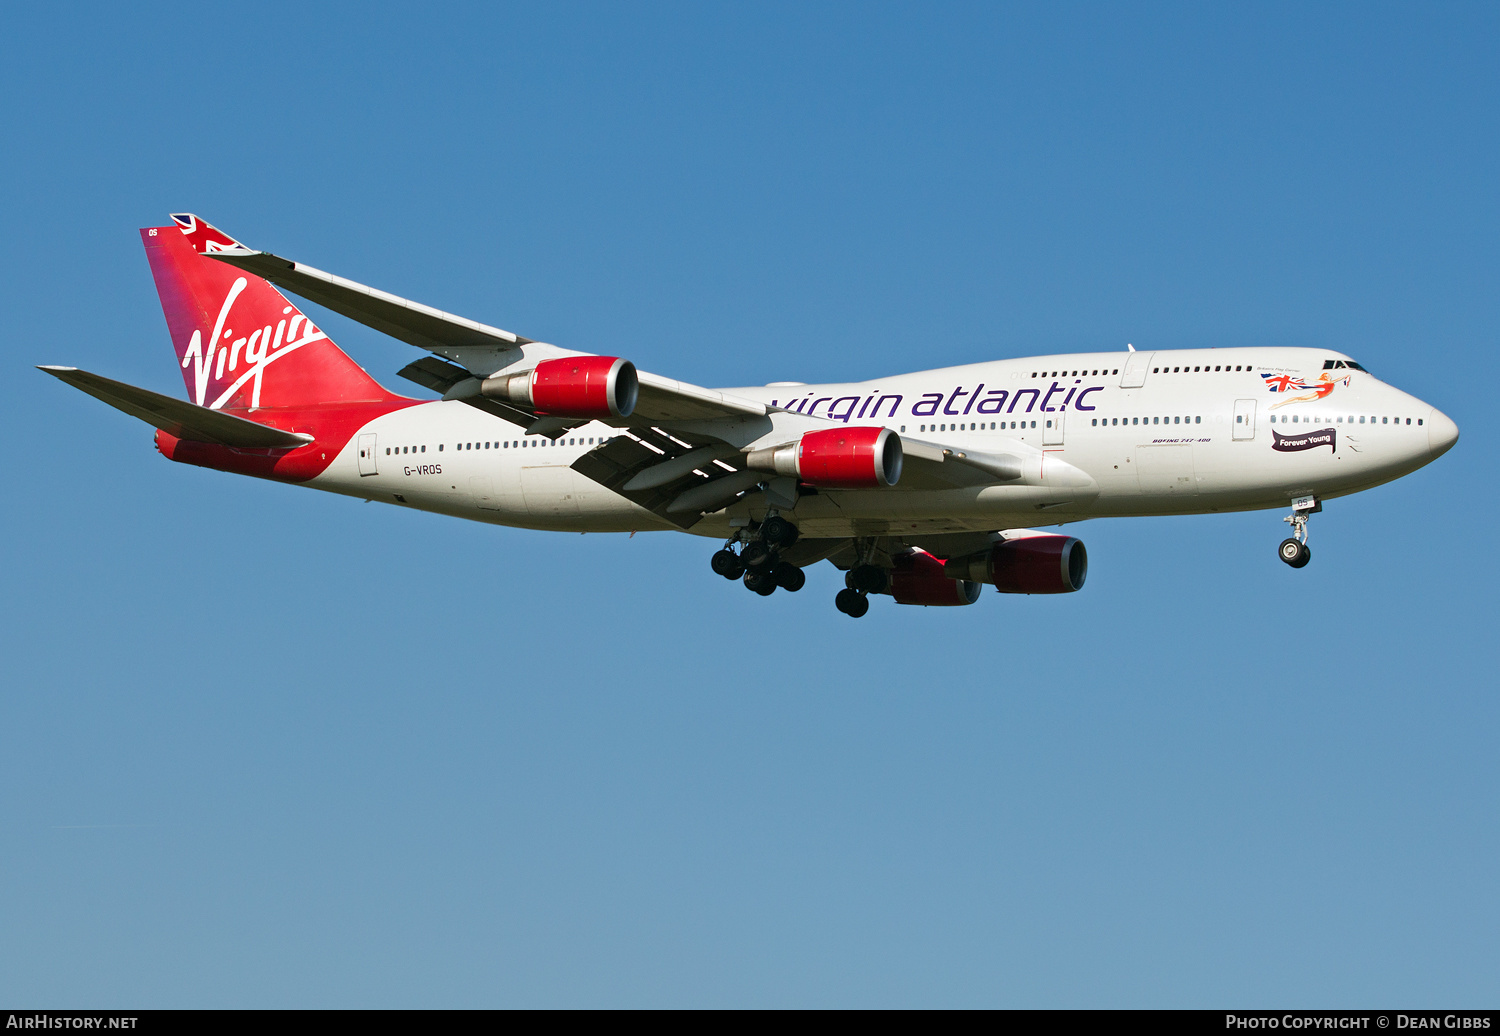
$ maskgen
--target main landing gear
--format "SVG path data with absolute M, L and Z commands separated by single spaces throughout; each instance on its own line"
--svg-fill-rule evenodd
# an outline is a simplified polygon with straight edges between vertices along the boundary
M 1296 497 L 1292 502 L 1294 512 L 1283 520 L 1292 526 L 1292 536 L 1282 541 L 1278 549 L 1278 555 L 1282 561 L 1291 567 L 1300 569 L 1309 563 L 1311 555 L 1307 543 L 1308 534 L 1307 526 L 1310 515 L 1322 511 L 1321 503 L 1313 496 Z
M 868 612 L 870 606 L 867 595 L 853 589 L 847 588 L 838 592 L 835 599 L 835 606 L 840 612 L 855 618 L 861 617 Z
M 888 570 L 865 561 L 848 571 L 845 577 L 846 587 L 836 595 L 835 606 L 841 612 L 854 618 L 863 617 L 869 610 L 869 594 L 886 592 L 890 587 L 890 574 Z
M 741 538 L 740 532 L 711 557 L 711 566 L 714 572 L 729 580 L 741 580 L 747 589 L 762 596 L 769 596 L 779 588 L 792 592 L 802 589 L 806 581 L 805 573 L 798 567 L 780 559 L 780 549 L 790 547 L 798 537 L 798 531 L 792 523 L 776 514 L 762 521 L 747 540 L 738 554 L 732 548 Z

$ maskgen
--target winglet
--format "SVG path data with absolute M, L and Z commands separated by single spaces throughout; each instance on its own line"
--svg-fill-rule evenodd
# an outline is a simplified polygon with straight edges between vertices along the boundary
M 222 253 L 252 253 L 253 251 L 205 221 L 189 213 L 173 213 L 170 217 L 180 228 L 195 252 L 199 254 Z

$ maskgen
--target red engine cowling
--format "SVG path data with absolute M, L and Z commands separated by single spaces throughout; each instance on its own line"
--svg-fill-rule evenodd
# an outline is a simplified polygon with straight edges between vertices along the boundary
M 519 404 L 550 416 L 590 419 L 629 417 L 638 399 L 639 381 L 634 365 L 622 358 L 602 356 L 574 356 L 541 361 L 531 372 L 485 379 L 481 389 L 483 395 Z
M 895 557 L 889 592 L 898 604 L 930 606 L 961 606 L 975 603 L 980 595 L 980 584 L 966 579 L 954 579 L 947 576 L 944 563 L 927 552 L 918 549 Z
M 798 479 L 810 486 L 834 489 L 861 489 L 895 485 L 899 479 L 904 457 L 899 436 L 886 427 L 848 427 L 807 432 L 795 443 L 750 452 L 745 459 L 748 467 Z
M 1083 587 L 1087 572 L 1087 555 L 1082 541 L 1070 536 L 1040 533 L 1014 537 L 995 544 L 987 553 L 948 560 L 945 567 L 950 576 L 994 584 L 999 591 L 1007 593 L 1046 594 L 1075 592 Z

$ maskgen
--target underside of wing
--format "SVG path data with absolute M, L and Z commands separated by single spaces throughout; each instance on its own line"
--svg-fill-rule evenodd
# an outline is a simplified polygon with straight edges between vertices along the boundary
M 698 523 L 704 515 L 731 504 L 742 494 L 753 491 L 768 476 L 745 468 L 739 451 L 711 437 L 685 438 L 662 429 L 633 423 L 627 434 L 613 437 L 573 462 L 572 469 L 684 530 Z

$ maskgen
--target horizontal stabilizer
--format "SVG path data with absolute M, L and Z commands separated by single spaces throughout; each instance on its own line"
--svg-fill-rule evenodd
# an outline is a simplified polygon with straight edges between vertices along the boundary
M 148 390 L 109 379 L 73 367 L 39 366 L 41 370 L 92 396 L 177 438 L 241 448 L 293 448 L 312 442 L 314 437 L 301 433 L 289 432 Z

